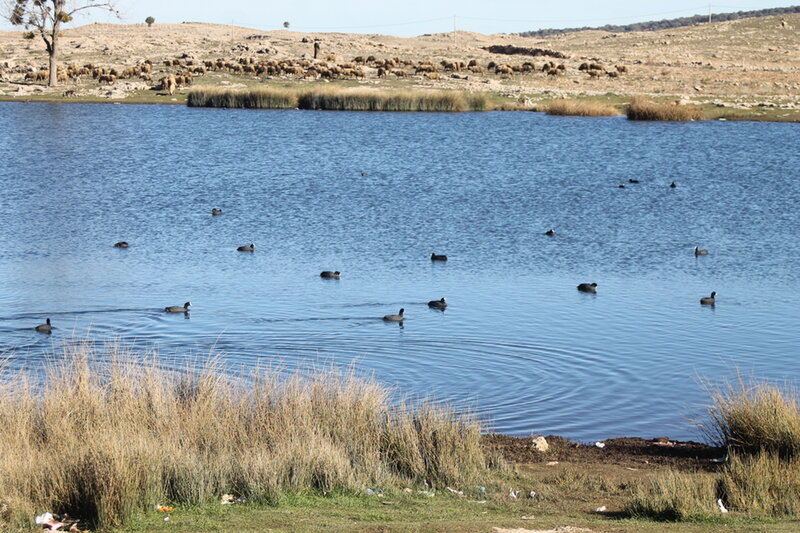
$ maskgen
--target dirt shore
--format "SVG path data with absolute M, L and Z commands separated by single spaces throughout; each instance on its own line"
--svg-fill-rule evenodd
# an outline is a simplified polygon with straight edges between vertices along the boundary
M 158 92 L 161 77 L 184 72 L 207 61 L 256 65 L 271 62 L 304 62 L 302 70 L 255 74 L 215 68 L 193 75 L 192 84 L 231 87 L 336 83 L 340 85 L 383 88 L 450 89 L 491 93 L 498 107 L 533 109 L 557 97 L 597 98 L 619 104 L 632 95 L 643 95 L 663 100 L 697 104 L 746 114 L 753 118 L 768 114 L 770 119 L 795 120 L 800 114 L 800 14 L 715 23 L 653 32 L 613 33 L 590 30 L 542 39 L 460 32 L 404 38 L 373 34 L 308 34 L 282 30 L 266 32 L 240 27 L 200 23 L 137 25 L 92 24 L 63 31 L 60 61 L 65 66 L 117 69 L 118 74 L 149 61 L 153 65 L 149 76 L 116 76 L 112 83 L 102 83 L 87 71 L 53 89 L 34 79 L 36 72 L 46 68 L 47 57 L 40 39 L 24 39 L 22 31 L 0 32 L 0 98 L 7 100 L 63 99 L 67 100 L 183 103 L 187 88 L 181 86 L 175 95 Z M 354 65 L 359 74 L 326 78 L 315 75 L 324 68 L 352 64 L 357 57 L 366 59 Z M 505 54 L 488 52 L 487 47 L 508 45 L 538 51 L 546 55 Z M 378 60 L 396 58 L 397 65 L 379 78 Z M 430 62 L 439 75 L 418 72 L 419 63 Z M 593 76 L 580 65 L 596 63 L 603 69 Z M 564 66 L 551 76 L 542 70 L 549 63 Z M 447 68 L 442 62 L 462 63 L 463 68 Z M 313 59 L 315 41 L 319 46 L 318 59 Z M 516 71 L 497 71 L 503 64 Z M 470 60 L 479 68 L 467 70 Z M 402 69 L 402 77 L 393 73 Z

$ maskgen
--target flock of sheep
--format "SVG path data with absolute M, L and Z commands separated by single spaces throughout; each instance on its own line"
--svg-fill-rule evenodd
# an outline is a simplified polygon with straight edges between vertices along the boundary
M 177 88 L 191 85 L 194 77 L 209 72 L 226 72 L 231 74 L 261 78 L 324 79 L 362 79 L 372 76 L 379 78 L 421 76 L 430 80 L 438 80 L 445 77 L 462 78 L 471 74 L 484 76 L 493 74 L 502 78 L 509 78 L 516 75 L 540 73 L 546 76 L 560 76 L 567 72 L 567 65 L 547 61 L 538 65 L 530 61 L 515 64 L 492 61 L 482 64 L 476 59 L 465 61 L 443 59 L 437 63 L 428 60 L 414 61 L 397 57 L 380 59 L 373 56 L 358 56 L 349 61 L 339 61 L 335 54 L 328 54 L 322 59 L 258 59 L 253 57 L 223 58 L 202 61 L 189 57 L 166 59 L 159 66 L 148 60 L 139 61 L 132 67 L 121 68 L 97 65 L 90 63 L 82 65 L 70 64 L 59 68 L 57 75 L 59 83 L 78 82 L 82 79 L 92 78 L 100 84 L 112 84 L 119 80 L 136 79 L 155 84 L 154 88 L 173 94 Z M 20 79 L 31 82 L 46 82 L 49 77 L 49 70 L 45 67 L 38 69 L 31 65 L 17 65 L 10 68 L 0 68 L 0 80 Z M 577 69 L 593 79 L 603 75 L 617 77 L 627 72 L 627 67 L 617 65 L 608 68 L 598 62 L 582 63 Z

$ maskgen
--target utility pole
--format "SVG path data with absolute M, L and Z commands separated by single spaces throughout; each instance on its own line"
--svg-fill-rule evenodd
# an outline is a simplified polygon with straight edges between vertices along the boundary
M 708 23 L 711 23 L 712 19 L 712 6 L 709 2 L 708 20 Z

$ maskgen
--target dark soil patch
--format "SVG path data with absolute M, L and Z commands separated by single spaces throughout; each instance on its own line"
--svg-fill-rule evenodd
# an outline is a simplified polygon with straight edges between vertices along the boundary
M 688 470 L 715 470 L 717 464 L 710 461 L 725 455 L 725 449 L 691 441 L 684 442 L 670 441 L 666 439 L 618 438 L 603 441 L 605 447 L 601 448 L 593 444 L 581 444 L 556 436 L 545 437 L 549 447 L 548 452 L 540 452 L 531 447 L 532 439 L 495 434 L 484 435 L 484 445 L 499 451 L 506 460 L 513 463 L 546 463 L 552 461 L 575 463 L 613 464 L 637 468 L 647 465 L 662 465 Z

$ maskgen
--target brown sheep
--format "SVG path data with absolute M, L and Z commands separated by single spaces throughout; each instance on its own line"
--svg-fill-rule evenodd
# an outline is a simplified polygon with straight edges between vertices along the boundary
M 407 73 L 403 70 L 399 69 L 396 69 L 391 72 L 398 78 L 403 78 L 407 77 Z
M 116 80 L 116 76 L 111 74 L 104 74 L 97 77 L 98 81 L 98 82 L 102 84 L 103 83 L 113 84 Z
M 377 70 L 377 77 L 382 78 L 380 77 L 385 77 L 387 73 L 385 69 L 383 67 L 379 67 Z
M 169 75 L 161 78 L 161 89 L 166 91 L 169 95 L 173 95 L 177 87 L 176 77 L 173 75 Z
M 474 65 L 470 67 L 468 67 L 468 70 L 472 72 L 477 74 L 480 73 L 484 73 L 485 71 L 484 67 L 483 67 L 479 65 Z
M 437 72 L 428 72 L 424 74 L 427 79 L 433 80 L 437 80 L 441 78 L 441 75 Z

